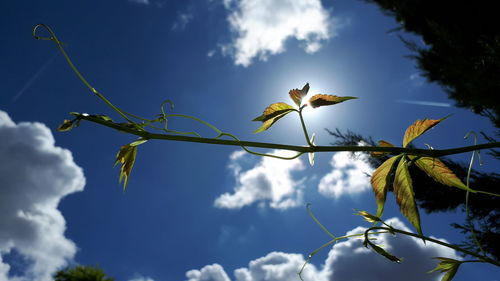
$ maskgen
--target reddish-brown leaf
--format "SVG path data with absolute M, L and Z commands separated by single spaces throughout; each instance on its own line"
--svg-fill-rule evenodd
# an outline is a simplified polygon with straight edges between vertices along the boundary
M 380 140 L 378 143 L 378 146 L 381 147 L 394 147 L 394 145 L 384 140 Z M 371 156 L 374 157 L 380 157 L 389 154 L 389 152 L 383 152 L 373 151 L 372 153 L 371 151 Z
M 306 83 L 304 87 L 301 90 L 297 89 L 293 89 L 289 91 L 289 95 L 296 105 L 300 107 L 302 100 L 302 98 L 306 96 L 309 90 L 309 83 Z
M 316 107 L 331 105 L 343 102 L 347 100 L 353 99 L 357 99 L 357 97 L 348 97 L 350 96 L 341 97 L 333 95 L 318 94 L 316 95 L 315 95 L 309 99 L 309 104 L 314 108 L 318 108 Z
M 448 117 L 446 117 L 441 119 L 436 120 L 428 119 L 418 120 L 416 121 L 406 129 L 403 141 L 403 147 L 406 147 L 410 142 L 438 124 L 442 121 Z

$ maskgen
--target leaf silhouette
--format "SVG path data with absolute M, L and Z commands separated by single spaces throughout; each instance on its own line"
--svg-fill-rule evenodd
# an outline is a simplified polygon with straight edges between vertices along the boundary
M 357 97 L 351 97 L 349 96 L 341 97 L 333 95 L 318 94 L 316 95 L 315 95 L 309 99 L 309 104 L 314 108 L 318 108 L 316 107 L 331 105 L 343 102 L 347 100 L 353 99 L 357 99 Z
M 69 120 L 64 120 L 63 124 L 59 125 L 57 129 L 57 131 L 61 131 L 62 132 L 71 130 L 73 127 L 73 121 Z
M 428 119 L 418 120 L 416 121 L 406 129 L 403 141 L 403 147 L 407 147 L 408 144 L 421 135 L 438 124 L 442 121 L 448 117 L 444 117 L 444 118 L 436 120 Z
M 301 90 L 297 89 L 293 89 L 289 91 L 289 95 L 296 105 L 300 107 L 303 97 L 305 97 L 307 94 L 309 90 L 309 83 L 306 83 L 302 89 Z
M 270 105 L 264 110 L 263 114 L 259 116 L 251 121 L 260 121 L 264 123 L 253 133 L 258 133 L 268 129 L 277 121 L 284 116 L 289 113 L 295 110 L 291 105 L 282 102 L 278 102 Z
M 379 254 L 385 257 L 391 261 L 399 263 L 401 262 L 401 259 L 389 253 L 383 249 L 383 248 L 373 244 L 370 244 L 370 245 L 374 251 L 375 251 Z
M 471 191 L 447 166 L 441 161 L 437 158 L 427 157 L 420 157 L 415 160 L 416 165 L 429 176 L 439 183 L 449 186 L 457 187 L 462 189 Z
M 397 203 L 399 204 L 401 213 L 403 214 L 416 229 L 419 234 L 422 235 L 422 231 L 420 223 L 420 218 L 417 206 L 415 200 L 414 196 L 414 192 L 411 179 L 407 165 L 407 162 L 405 158 L 401 158 L 396 169 L 396 172 L 393 185 L 394 191 L 396 198 Z
M 372 187 L 375 194 L 377 206 L 377 217 L 381 217 L 385 204 L 387 191 L 389 187 L 391 171 L 395 161 L 399 159 L 402 155 L 398 155 L 388 159 L 377 168 L 372 175 L 371 180 Z

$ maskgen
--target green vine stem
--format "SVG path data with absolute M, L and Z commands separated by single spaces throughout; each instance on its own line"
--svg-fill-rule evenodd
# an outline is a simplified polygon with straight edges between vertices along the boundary
M 421 149 L 397 147 L 360 146 L 303 146 L 282 144 L 236 140 L 230 140 L 214 138 L 193 137 L 187 136 L 159 134 L 149 132 L 142 130 L 137 130 L 117 123 L 106 121 L 98 117 L 86 114 L 78 114 L 77 118 L 95 123 L 147 139 L 152 139 L 178 141 L 201 143 L 234 146 L 241 146 L 274 149 L 278 149 L 294 151 L 303 153 L 318 152 L 338 152 L 342 151 L 357 152 L 386 152 L 395 154 L 404 153 L 411 155 L 420 156 L 438 157 L 469 152 L 476 150 L 498 148 L 500 148 L 500 142 L 495 142 L 448 149 Z M 491 193 L 483 192 L 484 194 L 495 195 Z
M 500 267 L 500 262 L 483 255 L 479 254 L 452 244 L 447 243 L 440 240 L 425 236 L 422 236 L 418 234 L 413 233 L 391 227 L 379 226 L 374 226 L 376 227 L 371 227 L 367 229 L 364 233 L 365 239 L 369 239 L 370 231 L 376 230 L 380 230 L 385 231 L 392 233 L 399 233 L 404 235 L 411 236 L 416 238 L 423 239 L 426 241 L 432 242 L 452 249 L 477 258 L 482 262 L 486 262 Z M 368 241 L 370 240 L 365 240 Z

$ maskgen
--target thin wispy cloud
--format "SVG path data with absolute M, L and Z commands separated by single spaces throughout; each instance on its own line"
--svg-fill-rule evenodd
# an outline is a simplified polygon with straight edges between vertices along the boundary
M 0 281 L 16 281 L 21 280 L 44 281 L 53 280 L 52 275 L 57 270 L 65 266 L 75 256 L 77 249 L 76 245 L 65 236 L 66 222 L 58 207 L 59 202 L 67 195 L 83 190 L 85 180 L 82 169 L 75 164 L 70 151 L 55 146 L 51 130 L 41 123 L 23 122 L 17 124 L 12 121 L 6 112 L 0 111 L 0 176 Z M 19 273 L 10 273 L 10 265 L 2 258 L 11 251 L 15 251 L 29 264 Z
M 418 73 L 414 73 L 409 76 L 409 78 L 410 80 L 413 85 L 414 86 L 418 87 L 423 86 L 425 82 L 425 78 L 423 77 Z
M 293 178 L 292 173 L 306 169 L 301 159 L 285 160 L 267 157 L 262 158 L 251 169 L 244 169 L 240 163 L 240 161 L 248 160 L 249 154 L 241 151 L 236 151 L 230 155 L 230 163 L 228 167 L 232 172 L 235 178 L 236 184 L 232 193 L 225 193 L 216 198 L 214 204 L 216 208 L 237 209 L 256 203 L 262 206 L 267 206 L 277 209 L 285 209 L 302 205 L 303 190 L 302 180 Z M 289 151 L 279 151 L 277 150 L 270 153 L 282 156 L 291 156 L 294 154 Z
M 54 60 L 59 53 L 60 52 L 55 52 L 53 56 L 46 61 L 39 69 L 23 86 L 13 97 L 11 101 L 14 102 L 22 96 L 49 66 Z
M 138 4 L 149 5 L 150 3 L 150 1 L 148 0 L 130 0 L 128 1 L 134 3 Z
M 444 107 L 451 107 L 451 105 L 450 103 L 438 102 L 427 101 L 409 100 L 403 100 L 399 99 L 401 100 L 396 100 L 396 102 L 401 103 L 411 104 L 427 106 Z
M 193 18 L 193 14 L 189 12 L 182 12 L 184 13 L 179 13 L 176 20 L 173 24 L 171 28 L 172 31 L 179 30 L 181 31 L 185 29 L 188 24 Z
M 324 8 L 320 0 L 224 0 L 224 5 L 229 13 L 228 20 L 233 37 L 231 42 L 220 47 L 223 54 L 232 56 L 235 64 L 247 67 L 257 58 L 262 61 L 266 61 L 269 56 L 285 52 L 285 44 L 288 39 L 296 39 L 307 53 L 315 53 L 321 48 L 323 43 L 335 35 L 334 29 L 330 15 L 330 11 Z
M 149 277 L 145 277 L 139 274 L 135 274 L 135 276 L 131 279 L 127 280 L 130 281 L 155 281 L 155 280 Z
M 362 239 L 352 238 L 336 243 L 330 250 L 327 258 L 319 268 L 312 264 L 307 265 L 302 275 L 304 280 L 327 281 L 348 281 L 352 280 L 363 281 L 383 280 L 390 281 L 438 281 L 442 275 L 436 272 L 431 274 L 427 273 L 435 267 L 437 263 L 432 257 L 445 257 L 460 259 L 453 250 L 448 248 L 431 243 L 424 244 L 421 240 L 408 236 L 385 234 L 373 235 L 377 244 L 382 245 L 388 251 L 399 257 L 404 258 L 400 264 L 396 264 L 377 254 L 372 250 L 364 247 Z M 302 254 L 279 252 L 275 251 L 249 262 L 248 266 L 234 270 L 234 279 L 230 279 L 222 266 L 218 264 L 208 265 L 199 270 L 191 270 L 186 273 L 189 281 L 211 280 L 216 281 L 261 281 L 266 280 L 281 281 L 298 280 L 297 273 L 306 260 Z M 386 221 L 393 227 L 409 231 L 405 224 L 395 217 Z M 357 227 L 345 234 L 361 233 L 366 229 L 363 227 Z

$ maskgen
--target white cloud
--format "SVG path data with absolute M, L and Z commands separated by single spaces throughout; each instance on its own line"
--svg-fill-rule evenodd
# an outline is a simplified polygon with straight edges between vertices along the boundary
M 285 209 L 302 205 L 302 187 L 301 180 L 294 180 L 291 172 L 300 171 L 305 168 L 303 163 L 300 159 L 284 160 L 268 157 L 264 157 L 252 168 L 244 171 L 239 162 L 247 160 L 250 155 L 237 151 L 231 154 L 229 167 L 232 171 L 236 179 L 236 185 L 234 189 L 234 193 L 225 193 L 216 198 L 214 205 L 219 208 L 236 209 L 249 205 L 255 202 L 260 202 L 262 207 L 266 205 L 265 201 L 270 201 L 269 206 L 276 209 Z M 295 154 L 289 151 L 271 151 L 272 154 L 289 157 Z
M 332 167 L 332 171 L 321 178 L 318 188 L 320 193 L 329 197 L 338 198 L 343 195 L 346 194 L 354 195 L 370 189 L 370 176 L 373 170 L 364 158 L 366 158 L 365 154 L 357 153 L 353 155 L 349 152 L 338 152 L 333 155 L 330 163 Z
M 207 57 L 211 57 L 215 55 L 216 51 L 215 50 L 211 50 L 207 52 Z
M 435 281 L 439 280 L 439 274 L 431 274 L 427 273 L 437 265 L 437 261 L 431 258 L 436 257 L 447 257 L 456 259 L 460 259 L 453 250 L 430 242 L 423 244 L 422 240 L 411 237 L 400 235 L 395 236 L 384 234 L 376 235 L 376 244 L 381 245 L 388 251 L 399 258 L 403 258 L 402 262 L 398 264 L 392 262 L 364 247 L 361 239 L 352 239 L 336 244 L 329 253 L 328 257 L 325 263 L 325 270 L 330 280 L 341 281 L 345 280 L 372 281 L 382 280 L 387 281 L 397 281 L 401 280 L 410 281 Z M 400 219 L 394 218 L 386 221 L 387 223 L 399 229 L 410 231 Z M 347 234 L 363 232 L 366 228 L 358 227 Z
M 228 276 L 222 267 L 218 264 L 214 264 L 212 265 L 208 265 L 204 267 L 200 270 L 191 270 L 186 273 L 187 281 L 230 281 L 229 277 Z
M 307 53 L 314 53 L 320 49 L 323 41 L 327 40 L 334 36 L 331 26 L 330 12 L 323 7 L 320 0 L 224 0 L 224 5 L 229 12 L 228 21 L 233 34 L 232 42 L 221 47 L 222 54 L 232 54 L 235 65 L 249 66 L 255 57 L 265 62 L 269 56 L 284 52 L 286 40 L 293 38 L 301 42 L 304 49 Z
M 414 73 L 410 75 L 409 78 L 413 86 L 414 86 L 418 87 L 424 85 L 425 81 L 425 78 L 423 77 L 418 73 Z
M 431 258 L 439 256 L 460 259 L 453 250 L 429 242 L 425 245 L 420 239 L 399 235 L 393 236 L 389 234 L 381 234 L 374 236 L 377 244 L 382 244 L 386 250 L 405 259 L 399 264 L 394 263 L 366 248 L 362 244 L 362 240 L 357 238 L 351 238 L 335 244 L 331 249 L 326 260 L 320 269 L 310 263 L 301 275 L 305 281 L 398 281 L 402 280 L 409 281 L 438 281 L 441 275 L 437 273 L 428 274 L 427 272 L 435 267 L 437 262 Z M 290 253 L 272 252 L 265 256 L 251 261 L 248 267 L 236 269 L 234 273 L 235 281 L 280 281 L 299 280 L 297 274 L 305 261 L 303 255 Z M 230 281 L 221 265 L 213 264 L 210 270 L 192 270 L 187 272 L 187 277 L 194 276 L 198 279 L 189 279 L 188 281 L 210 280 L 215 281 Z M 409 230 L 397 217 L 386 221 L 398 229 Z M 366 228 L 357 227 L 346 234 L 362 233 Z M 215 279 L 214 271 L 219 276 L 224 276 L 224 279 Z
M 131 281 L 154 281 L 154 279 L 147 277 L 141 276 L 140 274 L 136 274 L 134 277 L 134 278 L 128 280 Z
M 184 30 L 189 22 L 193 19 L 193 14 L 189 12 L 185 12 L 183 13 L 179 13 L 176 20 L 173 25 L 172 24 L 171 30 Z
M 305 261 L 301 254 L 294 254 L 279 252 L 271 252 L 265 256 L 257 259 L 250 262 L 248 268 L 239 268 L 234 271 L 235 280 L 240 281 L 250 281 L 265 280 L 280 281 L 299 280 L 297 273 L 303 265 Z M 318 271 L 314 265 L 307 266 L 302 274 L 303 280 L 326 281 L 324 274 Z
M 129 2 L 140 4 L 149 5 L 150 3 L 150 1 L 148 0 L 129 0 Z
M 74 243 L 64 236 L 66 226 L 64 218 L 57 208 L 60 201 L 66 195 L 83 190 L 85 180 L 82 169 L 75 164 L 70 151 L 55 146 L 53 137 L 49 129 L 44 125 L 40 123 L 23 122 L 15 124 L 5 112 L 0 111 L 0 165 L 0 281 L 27 280 L 45 281 L 52 280 L 51 275 L 58 269 L 66 265 L 68 260 L 72 259 L 77 251 Z M 10 267 L 3 258 L 13 250 L 28 261 L 28 266 L 23 271 L 23 276 L 12 277 L 8 275 Z

